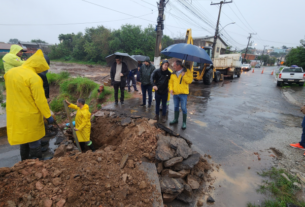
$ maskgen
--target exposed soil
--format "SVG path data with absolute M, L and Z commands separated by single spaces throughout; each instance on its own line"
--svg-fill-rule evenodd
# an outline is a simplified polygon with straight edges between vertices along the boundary
M 90 78 L 96 82 L 102 83 L 103 82 L 107 82 L 107 77 L 105 76 L 109 76 L 110 72 L 110 67 L 105 66 L 101 66 L 85 65 L 71 63 L 51 62 L 50 69 L 49 71 L 55 73 L 59 73 L 63 71 L 69 72 L 73 78 L 78 76 Z

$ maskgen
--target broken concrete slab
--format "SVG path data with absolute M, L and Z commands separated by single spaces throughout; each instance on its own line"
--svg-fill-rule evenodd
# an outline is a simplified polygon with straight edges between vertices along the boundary
M 189 170 L 191 169 L 199 162 L 200 154 L 196 152 L 194 152 L 190 157 L 182 162 L 177 164 L 173 166 L 173 170 L 177 171 L 184 170 Z
M 95 113 L 94 116 L 97 117 L 101 117 L 105 116 L 105 113 L 103 111 L 99 111 Z
M 187 178 L 187 184 L 194 190 L 198 189 L 200 185 L 199 182 L 200 181 L 198 177 L 193 175 L 188 175 Z
M 163 193 L 163 202 L 165 202 L 165 203 L 173 201 L 177 196 L 176 194 L 169 194 Z
M 176 150 L 177 155 L 183 157 L 185 159 L 187 159 L 191 154 L 192 156 L 192 150 L 189 146 L 184 139 L 180 138 L 172 138 L 170 143 L 170 147 Z
M 143 164 L 139 165 L 139 169 L 147 173 L 147 176 L 150 181 L 151 181 L 151 184 L 156 186 L 156 191 L 153 192 L 153 199 L 154 199 L 153 203 L 153 207 L 164 207 L 162 200 L 162 198 L 161 189 L 159 179 L 157 172 L 157 170 L 155 164 L 146 162 L 142 162 L 142 163 Z
M 181 178 L 181 174 L 179 174 L 179 173 L 169 169 L 164 169 L 161 173 L 162 176 L 167 176 L 171 178 Z
M 130 124 L 132 120 L 130 117 L 127 117 L 121 120 L 121 124 L 122 126 L 126 126 Z
M 164 163 L 164 167 L 169 167 L 174 166 L 174 165 L 183 161 L 183 157 L 175 157 L 165 162 Z
M 161 144 L 163 145 L 158 145 L 157 150 L 156 148 L 156 153 L 155 158 L 160 161 L 166 161 L 174 157 L 174 153 L 176 153 L 166 144 Z
M 215 201 L 210 195 L 207 199 L 207 202 L 210 203 L 214 203 Z
M 138 136 L 140 136 L 145 132 L 146 132 L 145 128 L 143 126 L 139 125 L 137 125 L 138 130 L 139 132 L 138 131 Z
M 63 144 L 59 146 L 56 150 L 54 154 L 54 157 L 61 157 L 65 155 L 66 151 L 66 146 Z
M 185 203 L 191 203 L 193 200 L 193 196 L 188 194 L 187 192 L 186 194 L 184 190 L 183 192 L 176 197 L 176 199 L 184 202 Z
M 180 178 L 171 178 L 167 176 L 164 176 L 160 178 L 160 180 L 161 192 L 171 194 L 177 194 L 181 193 L 184 189 L 184 186 L 185 182 Z

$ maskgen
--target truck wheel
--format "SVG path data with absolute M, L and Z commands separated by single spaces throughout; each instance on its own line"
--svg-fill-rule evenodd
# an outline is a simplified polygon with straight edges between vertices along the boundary
M 220 80 L 221 73 L 218 71 L 216 71 L 214 75 L 215 76 L 214 79 L 215 82 L 219 82 Z
M 204 84 L 209 85 L 212 83 L 213 79 L 213 70 L 211 69 L 207 71 L 206 72 L 204 76 L 204 81 L 203 79 Z
M 298 84 L 300 85 L 298 86 L 304 86 L 304 83 L 302 82 Z
M 281 81 L 277 81 L 277 86 L 281 87 L 282 86 L 282 82 Z

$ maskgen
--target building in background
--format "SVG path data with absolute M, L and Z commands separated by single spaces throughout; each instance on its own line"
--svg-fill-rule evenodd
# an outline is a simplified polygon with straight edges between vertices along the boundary
M 10 51 L 10 48 L 12 44 L 8 44 L 3 42 L 0 42 L 0 56 L 3 56 Z

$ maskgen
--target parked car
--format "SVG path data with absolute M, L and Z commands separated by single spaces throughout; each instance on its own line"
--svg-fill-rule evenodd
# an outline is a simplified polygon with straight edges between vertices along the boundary
M 247 71 L 251 70 L 251 65 L 249 64 L 243 64 L 241 67 L 241 68 L 243 71 L 247 70 Z
M 260 64 L 256 64 L 255 67 L 256 68 L 261 68 L 261 65 Z
M 304 74 L 303 68 L 299 67 L 284 67 L 279 73 L 277 79 L 277 86 L 282 86 L 283 83 L 296 83 L 300 85 L 298 86 L 303 86 L 304 84 L 305 76 L 305 72 Z

